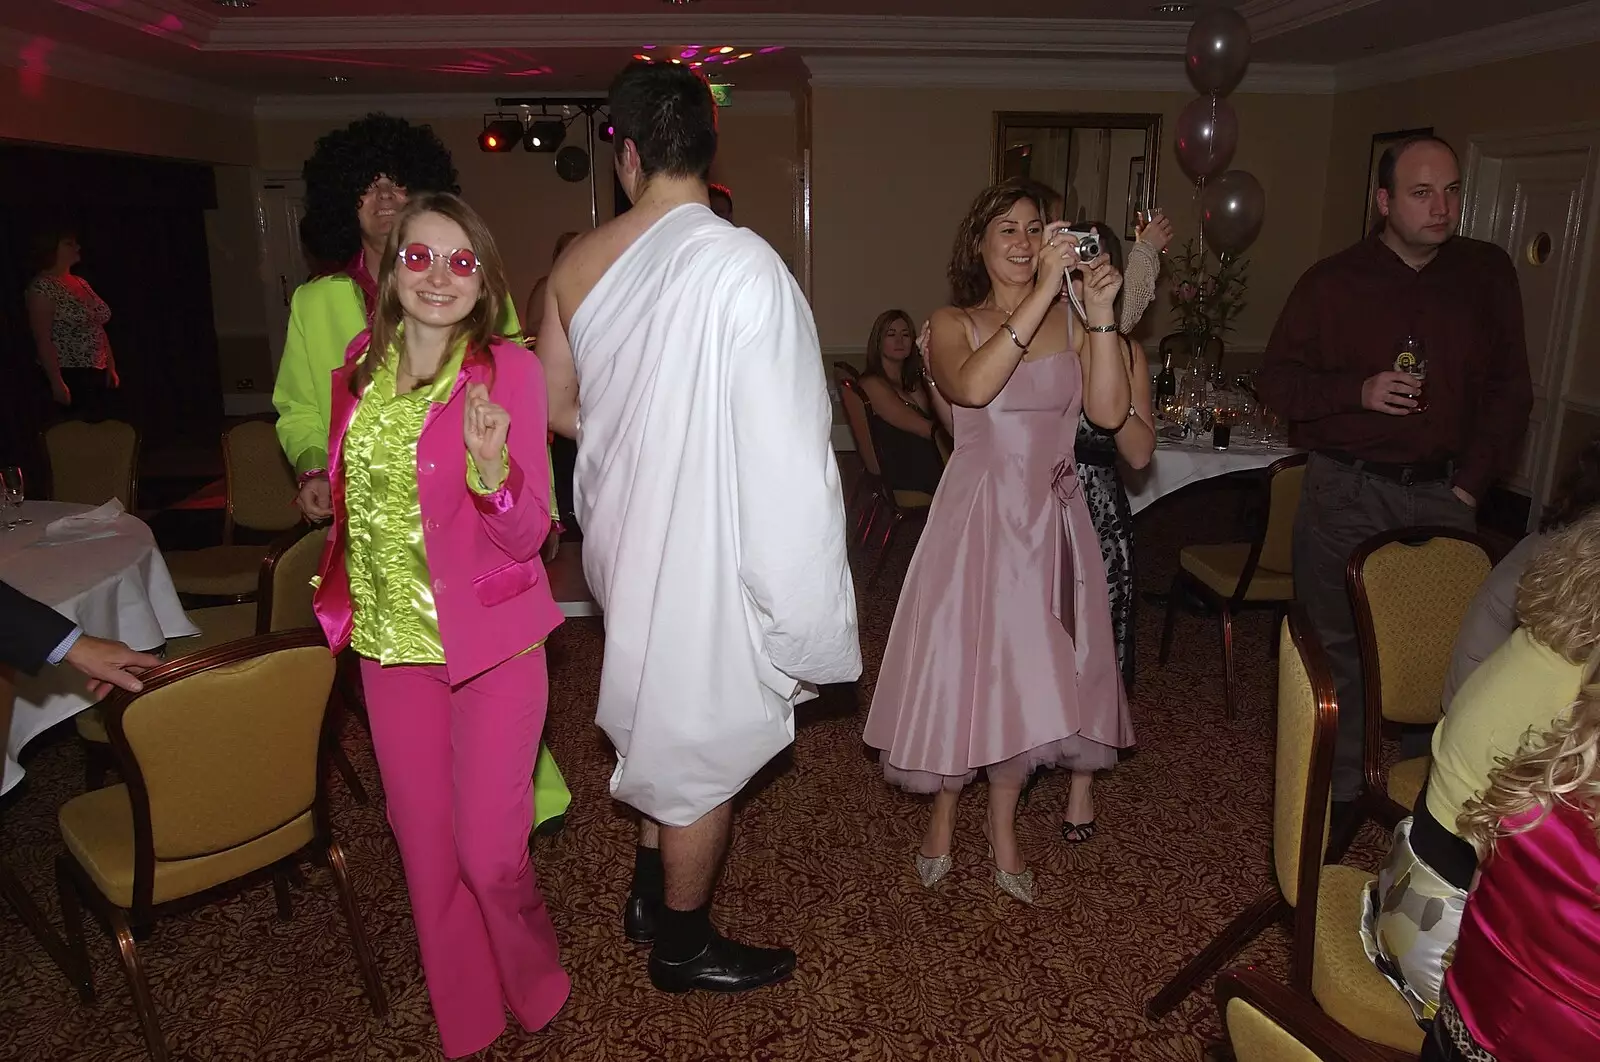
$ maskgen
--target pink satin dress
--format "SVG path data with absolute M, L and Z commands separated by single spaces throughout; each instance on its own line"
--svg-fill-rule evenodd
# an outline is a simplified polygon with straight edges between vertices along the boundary
M 1600 1058 L 1600 848 L 1591 816 L 1561 803 L 1533 829 L 1503 837 L 1481 868 L 1481 876 L 1466 905 L 1454 957 L 1445 979 L 1445 992 L 1476 1043 L 1501 1062 L 1541 1062 Z M 1527 813 L 1506 823 L 1514 829 L 1536 819 L 1538 813 Z M 1455 1020 L 1441 1012 L 1440 1020 Z
M 1094 771 L 1115 765 L 1119 748 L 1133 745 L 1132 725 L 1120 675 L 1100 545 L 1076 470 L 1074 447 L 1083 395 L 1078 355 L 1069 350 L 1021 362 L 997 398 L 983 408 L 954 407 L 954 448 L 909 568 L 883 656 L 864 733 L 865 743 L 879 750 L 886 781 L 920 793 L 961 788 L 983 768 L 991 780 L 1018 785 L 1039 765 Z

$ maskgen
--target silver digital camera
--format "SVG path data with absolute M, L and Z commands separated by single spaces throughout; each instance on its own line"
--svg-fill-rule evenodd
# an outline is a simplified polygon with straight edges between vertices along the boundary
M 1079 260 L 1087 262 L 1099 257 L 1101 253 L 1101 247 L 1098 234 L 1092 225 L 1085 224 L 1075 224 L 1067 226 L 1066 231 L 1076 237 L 1076 253 Z

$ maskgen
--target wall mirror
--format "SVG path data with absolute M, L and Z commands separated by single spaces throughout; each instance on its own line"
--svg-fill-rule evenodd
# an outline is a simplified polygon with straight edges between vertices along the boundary
M 996 182 L 1021 175 L 1045 183 L 1063 196 L 1067 221 L 1103 220 L 1126 239 L 1134 238 L 1137 212 L 1155 203 L 1160 154 L 1161 115 L 1152 113 L 1056 112 L 998 112 L 995 117 L 994 172 Z

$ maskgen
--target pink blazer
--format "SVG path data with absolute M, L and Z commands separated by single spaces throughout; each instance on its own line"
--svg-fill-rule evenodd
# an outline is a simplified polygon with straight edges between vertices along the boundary
M 430 409 L 417 448 L 418 484 L 425 545 L 449 682 L 458 684 L 486 671 L 544 639 L 563 619 L 550 591 L 539 552 L 551 528 L 546 441 L 548 407 L 542 370 L 532 353 L 517 344 L 497 339 L 492 345 L 493 369 L 481 359 L 468 358 L 447 401 Z M 346 522 L 342 444 L 358 403 L 348 384 L 370 335 L 365 331 L 348 346 L 344 365 L 333 373 L 328 464 L 335 517 L 320 564 L 314 609 L 332 648 L 336 653 L 349 645 L 353 624 L 353 607 L 345 561 Z M 491 383 L 491 397 L 511 413 L 508 475 L 500 490 L 488 496 L 477 496 L 467 485 L 463 426 L 466 385 L 475 382 Z

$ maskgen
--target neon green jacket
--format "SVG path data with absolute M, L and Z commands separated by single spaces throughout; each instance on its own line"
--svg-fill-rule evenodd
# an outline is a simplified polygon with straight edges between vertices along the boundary
M 293 296 L 287 334 L 272 398 L 279 415 L 276 427 L 281 446 L 298 475 L 327 467 L 331 409 L 331 384 L 333 372 L 343 365 L 347 345 L 367 327 L 364 296 L 353 279 L 343 272 L 313 279 L 299 287 Z M 513 302 L 508 298 L 500 331 L 515 340 L 520 336 L 520 326 Z M 552 469 L 552 516 L 558 518 Z

